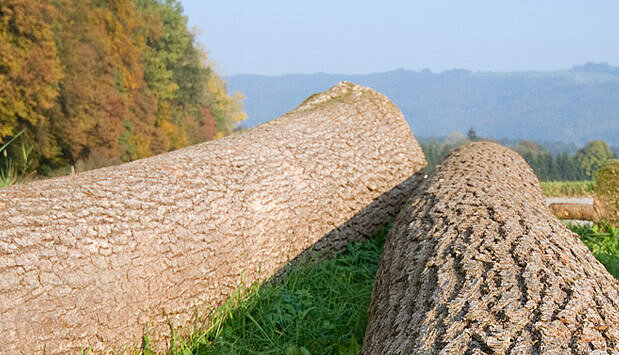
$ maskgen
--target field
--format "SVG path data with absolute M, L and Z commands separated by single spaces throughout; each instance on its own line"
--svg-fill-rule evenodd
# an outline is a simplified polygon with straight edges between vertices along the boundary
M 374 277 L 387 231 L 386 229 L 373 240 L 349 245 L 346 251 L 333 258 L 311 265 L 299 265 L 292 270 L 289 278 L 279 283 L 266 281 L 262 286 L 256 285 L 240 288 L 231 300 L 217 310 L 211 321 L 211 327 L 196 330 L 190 339 L 175 339 L 170 354 L 221 354 L 248 353 L 302 355 L 319 353 L 338 354 L 357 354 L 363 339 Z M 604 223 L 592 227 L 571 225 L 567 227 L 578 234 L 597 259 L 619 280 L 619 227 Z
M 594 192 L 595 185 L 593 181 L 553 181 L 551 182 L 541 182 L 541 186 L 543 191 L 546 196 L 552 197 L 565 196 L 569 197 L 584 196 L 592 196 Z

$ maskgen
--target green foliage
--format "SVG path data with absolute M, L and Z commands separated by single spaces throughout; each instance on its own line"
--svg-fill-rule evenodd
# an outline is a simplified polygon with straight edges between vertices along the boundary
M 607 160 L 614 158 L 614 154 L 605 141 L 596 140 L 590 142 L 583 148 L 577 152 L 575 156 L 576 164 L 589 180 L 596 177 L 597 172 Z
M 520 141 L 513 149 L 519 153 L 532 168 L 540 181 L 568 181 L 591 180 L 605 161 L 613 157 L 614 153 L 610 151 L 608 145 L 603 141 L 593 141 L 589 143 L 572 156 L 569 156 L 567 152 L 560 153 L 555 157 L 548 151 L 535 142 L 529 141 Z
M 274 354 L 356 354 L 360 349 L 367 321 L 367 314 L 374 278 L 387 229 L 376 238 L 366 242 L 350 244 L 347 251 L 327 260 L 318 263 L 293 265 L 283 281 L 267 281 L 261 286 L 241 287 L 228 302 L 218 309 L 211 319 L 210 327 L 195 332 L 189 340 L 175 339 L 171 354 L 269 353 Z
M 567 225 L 571 230 L 579 235 L 584 244 L 590 249 L 593 254 L 606 268 L 616 279 L 619 279 L 619 227 L 614 226 L 607 222 L 592 226 L 582 225 L 582 226 L 573 224 Z
M 562 167 L 560 168 L 557 163 L 552 154 L 535 142 L 525 140 L 519 142 L 513 149 L 520 154 L 534 171 L 540 181 L 548 181 L 569 180 L 561 175 L 561 171 L 569 168 Z M 573 162 L 569 160 L 564 163 L 570 164 Z
M 431 139 L 428 141 L 420 143 L 422 149 L 428 164 L 427 167 L 428 171 L 433 169 L 453 150 L 462 145 L 470 143 L 470 139 L 466 138 L 458 132 L 452 132 L 447 138 L 444 143 L 436 139 Z M 476 139 L 480 138 L 475 135 Z
M 450 147 L 446 145 L 441 144 L 437 139 L 433 139 L 428 142 L 423 142 L 420 144 L 426 159 L 427 163 L 427 169 L 432 169 L 444 159 L 448 153 Z
M 567 152 L 560 152 L 556 157 L 556 166 L 558 170 L 554 175 L 566 181 L 575 181 L 579 179 L 584 179 L 584 175 L 580 169 L 572 156 L 569 156 Z
M 540 181 L 579 181 L 591 179 L 591 172 L 595 173 L 603 163 L 614 155 L 604 141 L 593 141 L 571 157 L 567 152 L 560 152 L 555 156 L 539 144 L 528 140 L 523 140 L 511 148 L 519 153 L 534 171 Z M 451 151 L 460 146 L 475 141 L 485 140 L 478 136 L 472 127 L 466 136 L 458 132 L 452 132 L 442 141 L 432 139 L 420 142 L 427 161 L 429 170 L 433 168 L 443 160 Z M 592 163 L 585 168 L 586 162 Z
M 157 98 L 158 104 L 156 125 L 162 129 L 166 137 L 164 144 L 169 148 L 175 148 L 231 133 L 237 123 L 246 118 L 240 100 L 228 96 L 225 85 L 213 70 L 213 66 L 207 62 L 205 53 L 195 44 L 194 35 L 187 30 L 187 18 L 182 15 L 182 7 L 178 1 L 168 0 L 164 2 L 155 0 L 135 0 L 137 6 L 145 17 L 158 19 L 160 26 L 149 32 L 147 36 L 147 47 L 143 55 L 145 66 L 144 76 L 150 92 Z M 221 85 L 213 85 L 212 81 L 220 81 Z
M 523 140 L 511 148 L 518 152 L 534 171 L 540 181 L 580 181 L 590 179 L 586 173 L 581 167 L 582 157 L 587 156 L 599 156 L 590 152 L 598 150 L 589 146 L 598 147 L 599 143 L 592 142 L 584 148 L 579 151 L 580 155 L 571 156 L 566 152 L 560 152 L 555 156 L 539 144 L 535 142 L 527 140 Z M 429 170 L 433 168 L 443 160 L 451 151 L 460 146 L 475 141 L 483 140 L 484 138 L 478 136 L 472 127 L 466 136 L 458 132 L 452 132 L 442 141 L 435 139 L 420 142 L 427 161 Z M 604 141 L 595 141 L 603 143 L 602 146 L 608 147 Z
M 550 197 L 557 196 L 569 196 L 573 197 L 580 196 L 591 196 L 594 192 L 595 184 L 591 181 L 551 181 L 549 182 L 541 182 L 541 187 L 545 195 Z
M 600 196 L 607 196 L 611 200 L 615 201 L 619 201 L 619 160 L 613 159 L 605 162 L 601 169 L 598 172 L 596 177 L 595 192 Z

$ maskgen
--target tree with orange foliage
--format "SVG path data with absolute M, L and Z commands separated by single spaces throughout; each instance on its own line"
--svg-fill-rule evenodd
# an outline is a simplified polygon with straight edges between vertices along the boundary
M 54 105 L 58 96 L 58 82 L 62 77 L 61 67 L 56 55 L 57 51 L 50 22 L 58 15 L 55 8 L 47 2 L 27 0 L 3 0 L 0 5 L 0 142 L 7 139 L 15 134 L 23 127 L 27 128 L 31 135 L 49 123 L 45 113 L 49 109 Z
M 9 0 L 0 4 L 0 80 L 0 141 L 25 128 L 30 143 L 35 145 L 35 156 L 42 174 L 80 161 L 82 166 L 91 168 L 138 159 L 230 133 L 238 121 L 245 118 L 239 98 L 228 96 L 224 83 L 215 73 L 187 27 L 187 19 L 179 2 L 175 0 L 42 0 Z

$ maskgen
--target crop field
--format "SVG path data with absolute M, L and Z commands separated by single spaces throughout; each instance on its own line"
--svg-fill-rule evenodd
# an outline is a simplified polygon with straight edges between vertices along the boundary
M 550 182 L 541 182 L 541 186 L 543 191 L 546 196 L 551 197 L 565 196 L 569 197 L 584 196 L 590 196 L 594 194 L 595 185 L 593 181 L 552 181 Z

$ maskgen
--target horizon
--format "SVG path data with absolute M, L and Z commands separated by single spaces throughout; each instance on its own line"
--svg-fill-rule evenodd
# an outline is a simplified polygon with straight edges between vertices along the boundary
M 573 142 L 582 145 L 591 140 L 602 139 L 613 145 L 617 145 L 617 120 L 619 77 L 619 68 L 595 63 L 583 66 L 573 66 L 571 70 L 544 72 L 485 73 L 464 71 L 435 74 L 403 70 L 378 73 L 353 75 L 343 74 L 293 74 L 268 76 L 258 75 L 233 75 L 225 78 L 230 92 L 240 92 L 245 96 L 244 108 L 249 118 L 241 124 L 248 128 L 280 116 L 293 109 L 301 102 L 312 94 L 326 90 L 341 81 L 350 81 L 360 85 L 369 87 L 385 95 L 399 107 L 413 131 L 418 137 L 434 137 L 446 135 L 452 131 L 466 132 L 471 127 L 478 131 L 478 135 L 495 139 L 525 139 L 537 141 Z
M 224 76 L 247 74 L 268 75 L 335 73 L 350 75 L 383 72 L 399 68 L 417 71 L 428 68 L 433 72 L 441 72 L 457 68 L 483 72 L 552 71 L 568 68 L 576 63 L 605 62 L 615 66 L 619 64 L 619 22 L 616 15 L 619 11 L 619 2 L 606 0 L 586 4 L 575 0 L 539 2 L 497 3 L 478 0 L 462 3 L 444 1 L 423 3 L 395 0 L 387 4 L 352 0 L 333 3 L 320 0 L 309 3 L 289 3 L 282 0 L 252 1 L 231 1 L 223 3 L 203 2 L 199 0 L 181 0 L 189 26 L 198 28 L 195 40 L 208 51 L 209 59 L 216 64 L 216 70 Z
M 503 71 L 499 70 L 475 70 L 466 68 L 456 67 L 439 71 L 432 70 L 431 68 L 413 69 L 401 67 L 379 71 L 354 73 L 332 72 L 327 72 L 323 71 L 317 72 L 294 72 L 278 74 L 268 74 L 242 73 L 227 75 L 222 75 L 223 77 L 242 76 L 252 76 L 275 77 L 284 76 L 307 75 L 338 75 L 359 76 L 386 73 L 400 71 L 404 71 L 418 73 L 428 72 L 431 74 L 441 74 L 456 71 L 464 71 L 475 74 L 499 74 L 522 73 L 537 73 L 560 72 L 564 72 L 573 71 L 575 68 L 588 65 L 602 65 L 619 70 L 619 65 L 615 65 L 604 61 L 600 62 L 588 61 L 587 62 L 573 65 L 568 68 L 562 68 L 546 70 L 538 70 L 534 69 L 526 70 L 507 70 Z

